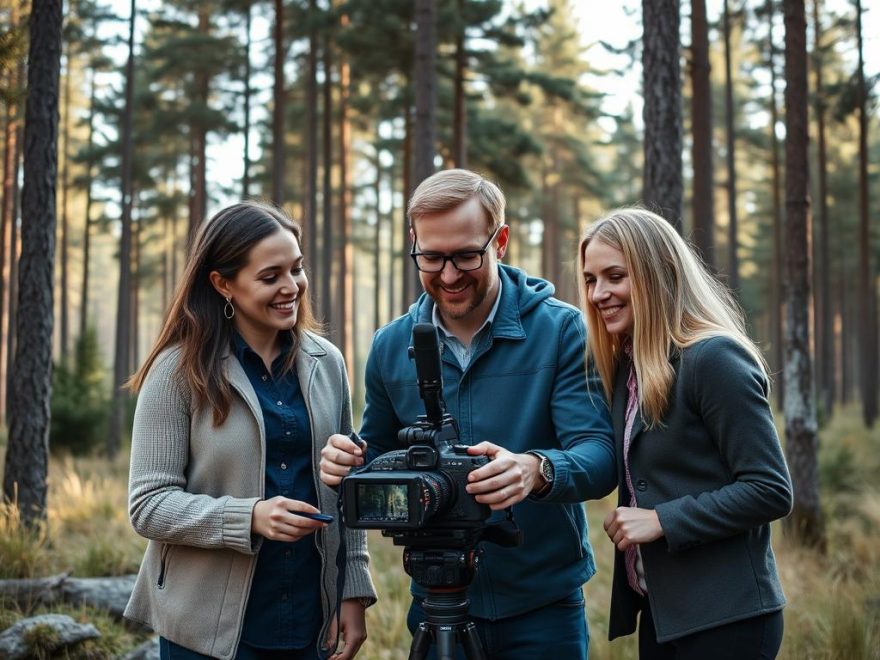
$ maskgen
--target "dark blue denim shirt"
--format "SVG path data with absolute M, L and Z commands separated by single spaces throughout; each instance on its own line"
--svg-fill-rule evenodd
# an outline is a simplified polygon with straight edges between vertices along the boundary
M 321 625 L 320 585 L 321 560 L 312 535 L 294 543 L 262 540 L 244 620 L 241 640 L 249 645 L 262 648 L 301 648 L 314 644 Z M 281 369 L 287 355 L 292 348 L 289 336 L 282 335 L 285 342 L 269 373 L 260 358 L 236 332 L 234 339 L 234 351 L 254 389 L 260 404 L 266 435 L 265 500 L 279 495 L 317 505 L 317 497 L 311 462 L 311 430 L 308 412 L 295 370 L 282 375 Z

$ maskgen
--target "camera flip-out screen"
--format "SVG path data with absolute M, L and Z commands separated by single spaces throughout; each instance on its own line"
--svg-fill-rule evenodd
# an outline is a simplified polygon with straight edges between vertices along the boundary
M 358 510 L 357 519 L 362 522 L 380 522 L 384 523 L 409 522 L 408 493 L 408 483 L 390 483 L 368 482 L 357 484 L 357 502 Z

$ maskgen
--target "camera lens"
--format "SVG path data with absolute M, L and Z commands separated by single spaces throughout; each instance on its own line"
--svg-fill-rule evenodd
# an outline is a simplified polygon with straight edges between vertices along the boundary
M 422 490 L 420 494 L 420 500 L 423 505 L 425 513 L 424 518 L 425 521 L 432 519 L 435 515 L 444 511 L 452 504 L 453 494 L 449 479 L 443 473 L 433 472 L 426 472 L 419 475 L 422 486 Z

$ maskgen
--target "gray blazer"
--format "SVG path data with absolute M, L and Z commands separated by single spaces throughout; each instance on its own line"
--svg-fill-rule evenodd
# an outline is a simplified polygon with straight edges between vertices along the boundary
M 665 537 L 640 546 L 649 600 L 659 643 L 692 633 L 781 609 L 785 603 L 770 542 L 770 522 L 791 512 L 793 490 L 768 403 L 766 379 L 745 349 L 731 338 L 720 336 L 702 340 L 670 360 L 676 372 L 667 413 L 659 426 L 647 430 L 639 414 L 634 424 L 629 455 L 631 478 L 639 508 L 656 509 Z M 634 632 L 640 596 L 628 586 L 622 552 L 616 552 L 608 639 Z M 611 404 L 618 466 L 619 506 L 629 506 L 629 494 L 625 481 L 622 451 L 630 360 L 624 355 L 618 370 Z
M 210 408 L 195 406 L 185 381 L 175 372 L 180 351 L 172 349 L 157 357 L 139 395 L 133 428 L 129 493 L 130 517 L 135 530 L 149 542 L 125 616 L 146 625 L 172 641 L 200 653 L 222 659 L 235 657 L 261 538 L 250 533 L 254 503 L 263 498 L 265 471 L 265 431 L 258 399 L 239 361 L 230 355 L 224 358 L 224 369 L 235 394 L 227 421 L 215 428 Z M 296 356 L 297 374 L 310 417 L 312 433 L 313 471 L 321 511 L 335 514 L 336 494 L 318 481 L 317 472 L 321 448 L 330 434 L 351 432 L 351 408 L 346 370 L 340 352 L 325 339 L 306 333 Z M 325 638 L 336 599 L 336 553 L 339 546 L 338 522 L 300 542 L 316 543 L 322 559 L 321 591 L 324 622 L 318 643 Z M 343 597 L 376 599 L 369 572 L 365 533 L 351 530 L 347 532 L 346 582 Z

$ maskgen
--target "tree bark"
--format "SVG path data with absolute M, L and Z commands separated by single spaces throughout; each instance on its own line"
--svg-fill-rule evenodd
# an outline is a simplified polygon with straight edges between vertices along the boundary
M 336 258 L 339 271 L 337 305 L 335 316 L 339 334 L 339 347 L 347 364 L 354 365 L 354 344 L 353 271 L 354 267 L 353 256 L 351 200 L 352 179 L 351 172 L 351 124 L 349 106 L 350 87 L 351 83 L 349 62 L 344 52 L 340 51 L 339 64 L 339 158 L 340 179 L 338 221 L 338 232 L 339 242 Z M 340 28 L 345 31 L 350 21 L 348 14 L 343 12 L 340 17 Z M 349 373 L 350 386 L 354 389 L 352 378 L 354 368 Z
M 33 525 L 46 518 L 49 419 L 51 391 L 53 317 L 53 274 L 55 251 L 56 214 L 55 201 L 56 190 L 60 67 L 62 43 L 62 18 L 61 3 L 50 0 L 34 0 L 31 9 L 28 66 L 28 94 L 25 107 L 24 158 L 24 182 L 22 194 L 22 253 L 20 263 L 19 313 L 16 332 L 18 339 L 12 371 L 15 387 L 11 394 L 9 434 L 4 475 L 3 495 L 18 505 L 24 524 Z
M 196 118 L 191 127 L 192 143 L 191 178 L 192 184 L 188 239 L 187 244 L 187 253 L 189 253 L 199 227 L 205 218 L 207 209 L 206 149 L 207 145 L 207 130 L 203 120 Z M 205 70 L 198 70 L 195 75 L 195 92 L 198 103 L 204 108 L 208 108 L 210 85 L 210 76 Z M 203 5 L 198 8 L 198 30 L 199 34 L 207 37 L 210 32 L 210 8 Z
M 813 0 L 814 49 L 813 58 L 815 81 L 815 112 L 817 131 L 818 209 L 819 242 L 815 270 L 818 294 L 815 298 L 815 313 L 817 368 L 817 382 L 819 386 L 819 399 L 824 420 L 829 418 L 833 407 L 835 366 L 833 348 L 834 339 L 833 322 L 833 306 L 830 294 L 830 272 L 831 268 L 828 206 L 827 160 L 825 121 L 825 107 L 822 53 L 822 27 L 820 21 L 820 0 Z
M 714 163 L 711 80 L 711 67 L 709 57 L 709 39 L 705 0 L 692 0 L 691 29 L 692 33 L 691 58 L 691 80 L 692 84 L 691 115 L 693 138 L 692 154 L 693 166 L 693 227 L 692 240 L 706 264 L 714 270 L 715 262 L 714 227 Z
M 784 404 L 784 343 L 785 307 L 783 301 L 784 260 L 783 251 L 783 225 L 781 195 L 781 183 L 779 145 L 776 130 L 779 120 L 776 96 L 776 50 L 773 33 L 774 0 L 767 0 L 766 7 L 768 26 L 768 55 L 771 77 L 770 106 L 771 119 L 770 134 L 771 154 L 773 221 L 773 262 L 771 278 L 771 302 L 769 312 L 771 320 L 772 359 L 771 367 L 777 375 L 776 391 L 777 395 L 777 407 L 782 409 Z
M 285 132 L 284 127 L 285 97 L 284 62 L 285 56 L 284 33 L 284 11 L 283 0 L 274 0 L 275 14 L 275 20 L 273 32 L 274 50 L 274 76 L 272 126 L 272 201 L 279 206 L 284 203 L 284 176 Z
M 318 239 L 316 209 L 318 163 L 317 112 L 318 97 L 317 88 L 318 44 L 318 33 L 316 25 L 317 15 L 317 7 L 316 0 L 309 0 L 309 49 L 307 58 L 305 143 L 306 143 L 305 191 L 303 202 L 304 235 L 306 244 L 308 269 L 311 274 L 316 272 L 318 260 Z
M 736 140 L 733 95 L 732 59 L 730 49 L 730 14 L 728 6 L 728 0 L 724 0 L 723 9 L 725 64 L 725 98 L 726 148 L 728 211 L 728 286 L 738 297 L 740 286 L 738 248 L 737 188 L 736 183 L 736 165 L 735 160 Z
M 877 417 L 877 350 L 875 308 L 875 290 L 870 252 L 872 236 L 869 217 L 868 180 L 867 166 L 868 158 L 868 124 L 867 95 L 864 74 L 864 67 L 861 0 L 856 0 L 856 29 L 858 48 L 857 92 L 859 115 L 859 285 L 860 357 L 858 361 L 864 424 L 871 429 Z
M 679 45 L 679 0 L 642 0 L 644 30 L 642 55 L 644 106 L 643 115 L 645 127 L 644 144 L 644 187 L 643 198 L 646 205 L 660 213 L 681 232 L 683 183 L 682 176 L 682 123 Z
M 63 93 L 64 120 L 62 127 L 62 142 L 63 166 L 61 180 L 61 230 L 59 251 L 60 263 L 60 358 L 61 363 L 66 363 L 68 355 L 69 343 L 69 231 L 68 201 L 70 182 L 70 140 L 71 86 L 72 70 L 70 49 L 68 45 L 65 61 L 66 62 Z
M 329 34 L 324 39 L 323 59 L 324 81 L 322 90 L 323 96 L 323 106 L 322 127 L 323 139 L 322 148 L 323 152 L 322 213 L 322 268 L 319 277 L 321 284 L 321 294 L 319 303 L 324 322 L 328 328 L 331 338 L 335 339 L 332 314 L 332 286 L 333 260 L 334 256 L 332 175 L 333 164 L 332 151 L 332 115 L 333 109 L 332 86 L 332 43 Z
M 11 301 L 13 294 L 13 266 L 15 259 L 15 199 L 17 192 L 17 176 L 20 153 L 18 137 L 18 103 L 7 103 L 4 132 L 4 155 L 2 197 L 2 207 L 0 207 L 0 423 L 5 423 L 6 418 L 7 376 L 9 372 L 11 352 L 6 352 L 7 338 L 14 334 L 14 329 L 11 319 L 5 314 L 7 293 Z M 11 68 L 8 73 L 7 80 L 8 90 L 17 89 L 20 79 L 17 71 Z M 10 24 L 17 24 L 16 6 L 14 2 Z M 7 249 L 10 255 L 7 260 Z
M 117 295 L 117 309 L 111 425 L 107 440 L 106 451 L 109 457 L 114 457 L 121 447 L 124 430 L 127 397 L 122 387 L 130 372 L 129 354 L 131 299 L 132 199 L 132 130 L 134 78 L 135 74 L 134 51 L 136 12 L 136 0 L 131 0 L 130 9 L 128 45 L 129 50 L 126 68 L 125 97 L 121 137 L 121 181 L 122 213 L 119 252 L 119 275 Z
M 89 89 L 89 112 L 87 146 L 88 158 L 86 164 L 86 198 L 83 233 L 80 324 L 79 329 L 79 337 L 84 337 L 88 327 L 88 304 L 91 249 L 91 217 L 93 201 L 93 191 L 92 186 L 94 166 L 92 152 L 94 141 L 95 110 L 96 100 L 96 89 L 95 72 L 91 71 Z
M 785 142 L 786 254 L 785 402 L 784 408 L 787 457 L 794 487 L 794 505 L 792 513 L 785 521 L 786 531 L 800 543 L 825 551 L 825 540 L 818 488 L 818 438 L 816 424 L 812 362 L 810 352 L 810 235 L 808 181 L 808 104 L 806 26 L 804 0 L 784 0 L 785 40 L 785 94 L 786 138 Z
M 251 29 L 253 8 L 251 2 L 247 2 L 245 9 L 245 23 L 246 27 L 245 48 L 244 92 L 243 96 L 244 116 L 243 136 L 244 140 L 242 194 L 243 199 L 248 199 L 250 195 L 250 170 L 251 166 L 250 155 L 250 142 L 251 120 L 250 116 L 251 104 L 251 56 L 252 44 Z
M 456 37 L 454 91 L 453 126 L 453 158 L 456 168 L 467 168 L 467 115 L 465 85 L 465 80 L 467 67 L 466 28 L 464 14 L 464 0 L 457 0 L 457 15 L 458 23 Z

